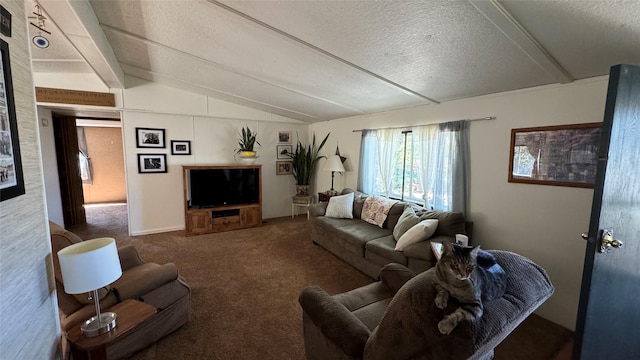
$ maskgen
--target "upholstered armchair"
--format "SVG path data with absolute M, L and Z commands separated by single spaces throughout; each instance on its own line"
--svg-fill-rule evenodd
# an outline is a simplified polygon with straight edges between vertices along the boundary
M 418 274 L 399 264 L 388 264 L 380 271 L 380 281 L 332 297 L 317 285 L 305 288 L 298 298 L 303 310 L 303 322 L 306 359 L 360 359 L 373 360 L 396 359 L 491 359 L 498 344 L 553 293 L 554 289 L 544 269 L 522 256 L 506 251 L 490 251 L 507 274 L 507 288 L 503 297 L 484 303 L 484 315 L 477 321 L 462 321 L 449 336 L 439 333 L 437 324 L 445 315 L 454 311 L 458 305 L 453 299 L 443 311 L 434 305 L 436 292 L 433 285 L 434 268 Z
M 101 308 L 104 310 L 124 300 L 131 299 L 142 301 L 155 307 L 156 313 L 133 329 L 120 339 L 107 347 L 107 359 L 118 359 L 126 357 L 151 344 L 187 323 L 190 319 L 190 288 L 179 275 L 175 265 L 171 263 L 161 265 L 142 261 L 134 246 L 124 246 L 117 249 L 123 272 L 121 277 L 106 288 L 99 291 Z M 73 326 L 95 315 L 94 301 L 88 299 L 87 294 L 73 295 L 65 293 L 57 253 L 64 247 L 83 241 L 78 236 L 50 221 L 52 253 L 62 333 L 67 333 Z

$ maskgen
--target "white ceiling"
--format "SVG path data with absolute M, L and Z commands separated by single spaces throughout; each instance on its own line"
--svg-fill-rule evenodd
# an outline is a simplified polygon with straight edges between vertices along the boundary
M 41 5 L 49 19 L 46 23 L 50 45 L 46 50 L 32 46 L 34 72 L 94 72 L 111 88 L 125 88 L 124 74 L 199 93 L 307 122 L 313 122 L 371 113 L 555 83 L 566 83 L 580 79 L 608 74 L 610 66 L 621 63 L 640 64 L 640 1 L 506 1 L 454 0 L 430 1 L 282 1 L 108 0 L 41 0 Z M 26 2 L 27 12 L 32 12 L 34 3 Z M 31 36 L 38 35 L 38 30 L 30 25 Z

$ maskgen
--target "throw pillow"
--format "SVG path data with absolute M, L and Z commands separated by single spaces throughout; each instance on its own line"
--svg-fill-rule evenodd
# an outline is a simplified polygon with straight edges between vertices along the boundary
M 438 219 L 426 219 L 428 220 L 423 220 L 405 232 L 396 243 L 395 250 L 399 251 L 403 251 L 407 246 L 426 240 L 432 236 L 435 232 L 438 226 Z
M 382 228 L 384 223 L 391 208 L 397 201 L 382 197 L 374 195 L 368 197 L 364 202 L 362 211 L 361 215 L 361 219 L 367 222 L 378 226 Z
M 420 218 L 416 215 L 415 210 L 410 206 L 406 206 L 398 221 L 393 230 L 393 236 L 396 241 L 399 240 L 402 235 L 411 228 L 420 222 Z
M 349 193 L 349 194 L 330 197 L 325 214 L 326 217 L 339 218 L 344 218 L 353 219 L 353 207 L 354 193 Z

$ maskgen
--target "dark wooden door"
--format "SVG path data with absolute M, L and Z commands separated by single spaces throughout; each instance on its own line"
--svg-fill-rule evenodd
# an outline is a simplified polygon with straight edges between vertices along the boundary
M 79 151 L 77 129 L 75 123 L 75 118 L 53 116 L 54 134 L 60 186 L 65 227 L 86 223 L 85 210 L 83 206 L 84 202 L 83 190 L 78 158 Z
M 640 251 L 640 66 L 619 65 L 611 68 L 603 128 L 603 133 L 589 229 L 573 355 L 573 359 L 640 359 Z M 606 228 L 612 230 L 612 238 L 623 243 L 621 247 L 616 248 L 617 242 L 600 253 L 603 243 L 603 232 Z

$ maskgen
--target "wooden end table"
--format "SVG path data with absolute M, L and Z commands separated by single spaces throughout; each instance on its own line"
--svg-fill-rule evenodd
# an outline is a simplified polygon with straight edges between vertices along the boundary
M 73 359 L 78 360 L 89 359 L 93 360 L 98 359 L 103 360 L 107 360 L 107 346 L 117 341 L 128 332 L 152 316 L 156 313 L 156 308 L 148 304 L 136 300 L 128 299 L 105 310 L 115 312 L 117 316 L 115 328 L 108 332 L 94 337 L 87 337 L 82 334 L 80 328 L 82 324 L 81 322 L 70 329 L 66 336 L 70 344 Z
M 318 195 L 318 201 L 321 202 L 328 202 L 331 197 L 339 195 L 338 193 L 323 192 L 319 192 Z

